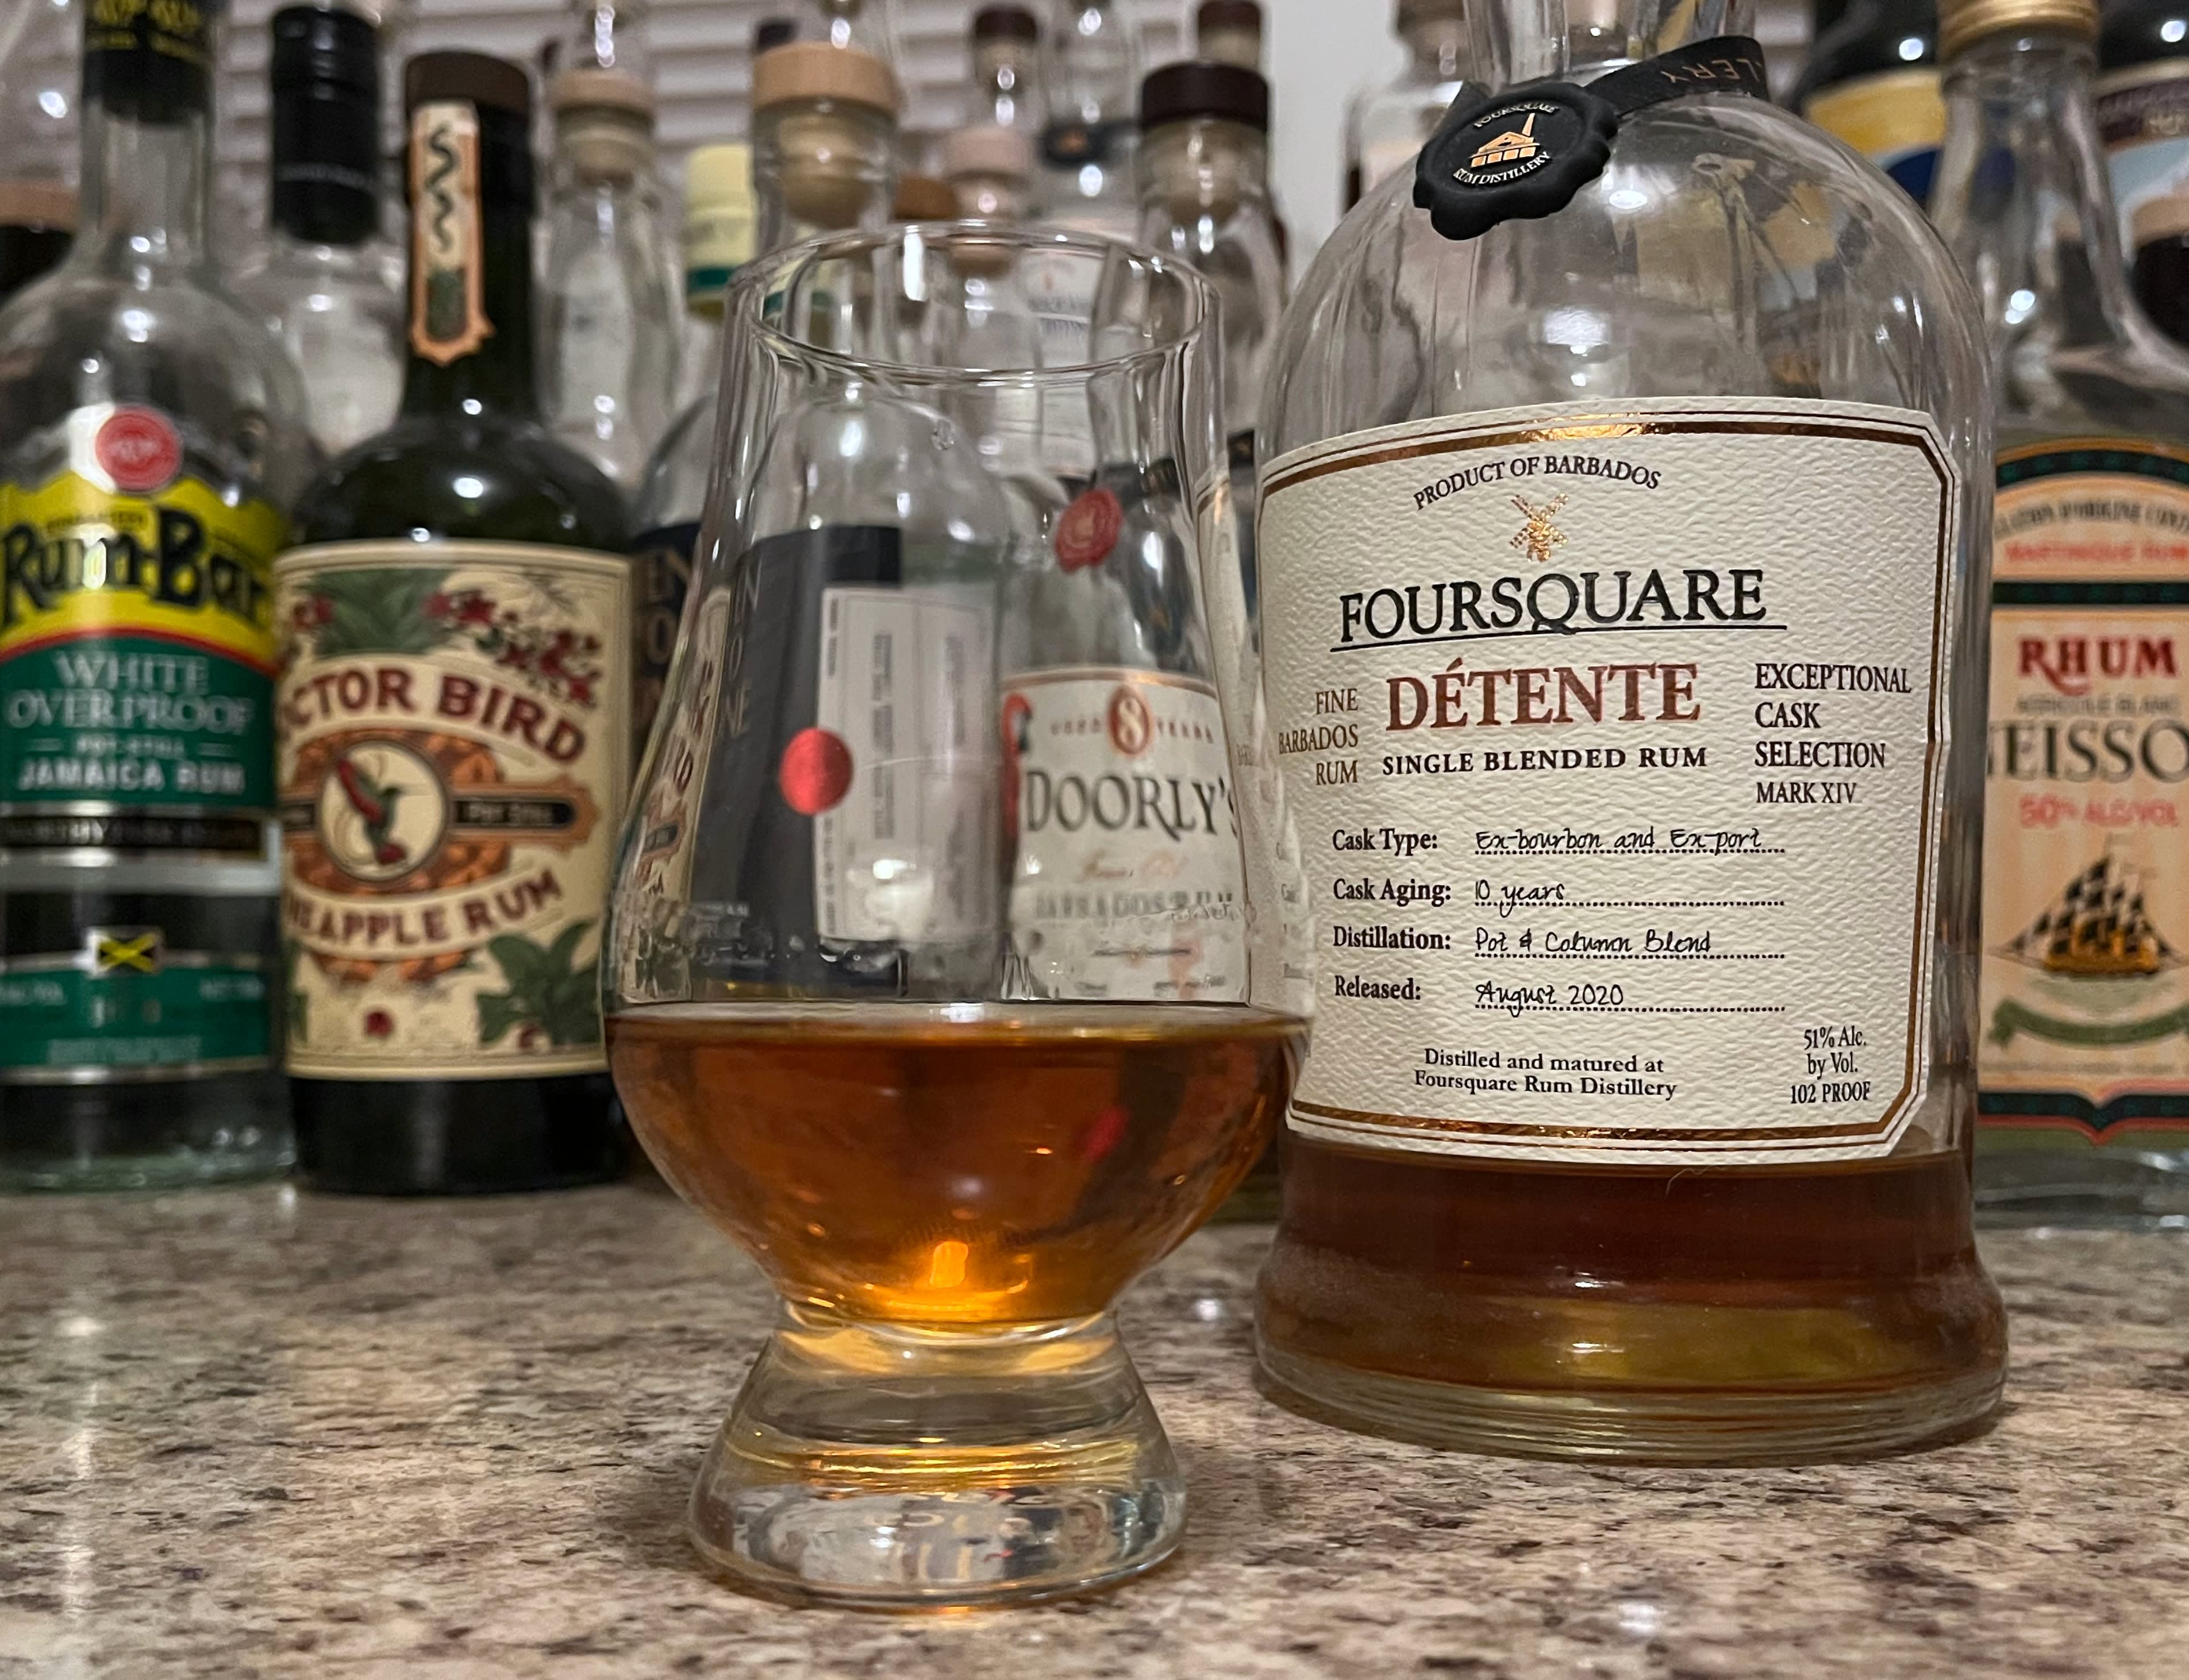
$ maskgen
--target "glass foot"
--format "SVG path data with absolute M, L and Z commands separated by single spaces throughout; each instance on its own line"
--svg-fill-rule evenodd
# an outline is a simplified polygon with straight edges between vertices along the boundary
M 1108 1315 L 987 1333 L 862 1325 L 800 1308 L 787 1308 L 706 1457 L 693 1494 L 689 1527 L 697 1548 L 719 1570 L 772 1593 L 880 1609 L 987 1605 L 1085 1592 L 1151 1569 L 1175 1549 L 1184 1524 L 1184 1485 L 1165 1435 Z

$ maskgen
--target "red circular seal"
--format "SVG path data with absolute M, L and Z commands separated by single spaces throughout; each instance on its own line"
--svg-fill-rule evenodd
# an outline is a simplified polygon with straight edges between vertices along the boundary
M 1117 497 L 1108 489 L 1097 486 L 1081 494 L 1059 516 L 1054 533 L 1054 547 L 1061 568 L 1068 573 L 1100 563 L 1114 547 L 1123 525 L 1123 511 Z
M 785 746 L 778 766 L 778 783 L 786 802 L 797 812 L 810 817 L 826 812 L 841 800 L 850 787 L 853 773 L 852 753 L 839 736 L 819 727 L 810 727 L 797 733 Z
M 137 494 L 154 493 L 172 483 L 182 469 L 182 448 L 179 438 L 168 417 L 149 407 L 120 406 L 102 422 L 94 438 L 93 450 L 97 462 L 119 491 Z

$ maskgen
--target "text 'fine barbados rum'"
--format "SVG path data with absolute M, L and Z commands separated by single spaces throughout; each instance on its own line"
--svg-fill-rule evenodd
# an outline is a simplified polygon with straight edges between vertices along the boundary
M 1508 91 L 1454 108 L 1412 175 L 1369 195 L 1288 311 L 1263 414 L 1264 643 L 1271 713 L 1308 873 L 1319 963 L 1315 1045 L 1290 1107 L 1281 1221 L 1259 1293 L 1262 1361 L 1281 1394 L 1357 1427 L 1495 1451 L 1710 1462 L 1858 1455 L 1976 1427 L 1995 1404 L 2005 1353 L 2001 1309 L 1971 1242 L 1968 1160 L 1975 1095 L 1969 1036 L 1983 717 L 1977 594 L 1989 469 L 1981 365 L 1966 291 L 1911 201 L 1766 100 L 1754 42 L 1659 31 L 1660 7 L 1621 4 L 1615 26 L 1568 31 L 1564 5 L 1478 8 L 1480 55 Z M 1741 4 L 1677 12 L 1741 25 Z

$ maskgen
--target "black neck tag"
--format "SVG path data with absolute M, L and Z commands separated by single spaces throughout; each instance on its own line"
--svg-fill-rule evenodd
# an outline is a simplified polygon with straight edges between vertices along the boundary
M 1417 159 L 1413 203 L 1428 211 L 1437 233 L 1454 241 L 1473 238 L 1506 220 L 1541 218 L 1564 208 L 1581 188 L 1603 173 L 1622 117 L 1651 105 L 1698 93 L 1728 93 L 1769 97 L 1762 49 L 1750 37 L 1728 36 L 1699 42 L 1621 70 L 1586 86 L 1549 79 L 1457 101 Z

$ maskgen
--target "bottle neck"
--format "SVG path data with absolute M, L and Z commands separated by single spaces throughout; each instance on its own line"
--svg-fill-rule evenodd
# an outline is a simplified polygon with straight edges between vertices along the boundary
M 1269 218 L 1266 137 L 1242 123 L 1205 117 L 1164 124 L 1146 134 L 1139 150 L 1140 190 L 1143 206 L 1174 222 L 1208 221 L 1219 227 L 1242 212 Z
M 1469 7 L 1468 19 L 1478 62 L 1486 66 L 1492 83 L 1502 87 L 1551 76 L 1584 83 L 1617 69 L 1703 39 L 1751 31 L 1754 0 L 1478 0 Z
M 1434 84 L 1462 80 L 1469 42 L 1468 24 L 1464 15 L 1436 15 L 1410 20 L 1400 33 L 1410 57 L 1409 75 L 1411 79 Z
M 1995 34 L 1963 50 L 1946 70 L 1947 133 L 1932 197 L 1932 218 L 1977 290 L 1995 354 L 2011 355 L 2031 342 L 2067 348 L 2122 340 L 2133 308 L 2125 279 L 2109 177 L 2091 106 L 2092 48 L 2087 40 L 2059 31 Z
M 851 103 L 823 100 L 784 105 L 760 113 L 755 121 L 754 164 L 757 251 L 765 254 L 820 233 L 880 227 L 888 222 L 896 180 L 896 125 L 883 113 Z
M 174 110 L 165 121 L 150 121 L 110 109 L 106 101 L 94 97 L 84 101 L 82 117 L 82 184 L 75 253 L 105 272 L 139 277 L 204 267 L 208 260 L 206 232 L 210 174 L 210 124 L 203 107 Z
M 518 422 L 539 419 L 534 322 L 531 167 L 524 121 L 512 113 L 478 109 L 475 178 L 445 166 L 448 156 L 462 150 L 430 135 L 428 173 L 421 169 L 421 133 L 436 106 L 422 109 L 415 122 L 411 143 L 409 344 L 402 410 L 406 416 L 493 416 Z

